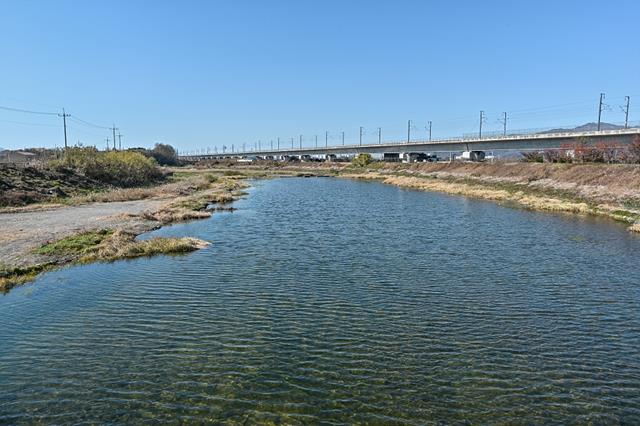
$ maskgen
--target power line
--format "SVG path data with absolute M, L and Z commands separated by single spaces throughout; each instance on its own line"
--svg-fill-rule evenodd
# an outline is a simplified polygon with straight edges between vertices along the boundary
M 40 123 L 34 123 L 17 121 L 9 120 L 0 120 L 0 122 L 16 124 L 23 125 L 31 126 L 50 127 L 56 127 L 56 129 L 59 125 Z
M 25 113 L 43 115 L 49 115 L 53 116 L 58 115 L 58 113 L 52 112 L 46 112 L 29 110 L 16 108 L 1 106 L 0 105 L 0 109 L 8 111 Z
M 110 127 L 98 125 L 81 119 L 75 115 L 71 117 L 71 120 L 75 121 L 88 126 L 97 128 L 109 130 L 111 129 Z

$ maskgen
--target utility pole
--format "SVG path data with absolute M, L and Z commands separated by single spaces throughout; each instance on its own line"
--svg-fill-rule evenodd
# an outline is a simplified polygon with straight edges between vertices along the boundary
M 411 120 L 408 120 L 407 135 L 407 144 L 410 143 L 411 125 Z
M 122 149 L 121 139 L 123 135 L 119 132 L 118 135 L 119 146 L 119 150 L 123 150 Z
M 381 144 L 381 127 L 378 127 L 378 144 Z
M 625 124 L 624 128 L 627 129 L 628 127 L 629 106 L 630 104 L 630 96 L 625 96 L 625 99 L 626 103 L 624 108 L 625 116 Z
M 429 140 L 430 142 L 432 139 L 432 121 L 428 121 Z
M 57 115 L 63 118 L 64 139 L 64 141 L 65 151 L 68 147 L 67 140 L 67 133 L 66 118 L 70 116 L 70 114 L 66 114 L 64 107 L 63 109 L 63 113 Z
M 346 132 L 342 131 L 342 144 L 344 147 L 345 143 L 345 133 Z
M 507 127 L 507 112 L 503 112 L 503 117 L 499 122 L 503 124 L 503 137 L 506 137 Z
M 301 135 L 299 135 L 299 148 L 302 149 L 302 142 L 303 136 Z
M 482 137 L 482 129 L 483 123 L 485 119 L 484 115 L 484 111 L 480 111 L 480 116 L 479 133 L 479 139 L 483 138 Z
M 110 147 L 110 139 L 108 138 L 105 139 L 106 143 L 106 151 L 109 151 Z
M 315 148 L 319 147 L 318 146 L 318 137 L 319 136 L 315 135 Z
M 271 140 L 270 143 L 270 150 L 273 151 L 273 140 Z
M 363 127 L 361 126 L 360 126 L 359 131 L 359 145 L 362 145 Z
M 116 130 L 120 130 L 114 126 L 116 125 L 114 123 L 113 126 L 111 129 L 113 132 L 113 149 L 116 150 Z
M 280 137 L 278 137 L 277 140 L 277 149 L 280 150 Z
M 258 151 L 261 151 L 261 140 L 259 140 L 258 143 Z
M 328 131 L 325 131 L 325 147 L 328 147 Z
M 294 139 L 292 136 L 291 141 L 291 148 L 294 149 Z
M 600 131 L 601 129 L 601 119 L 603 108 L 603 101 L 605 97 L 605 95 L 604 93 L 600 93 L 599 106 L 598 110 L 598 114 L 597 131 Z

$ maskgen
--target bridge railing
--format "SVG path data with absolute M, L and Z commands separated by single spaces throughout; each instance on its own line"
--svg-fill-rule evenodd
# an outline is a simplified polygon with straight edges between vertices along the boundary
M 222 153 L 200 153 L 180 155 L 181 158 L 202 158 L 220 156 L 258 155 L 266 153 L 308 152 L 312 153 L 326 150 L 357 149 L 391 146 L 434 145 L 487 142 L 490 141 L 502 141 L 506 142 L 516 140 L 520 141 L 525 140 L 555 139 L 560 138 L 574 138 L 596 136 L 623 135 L 632 134 L 640 134 L 640 126 L 636 126 L 625 129 L 578 131 L 539 132 L 525 134 L 515 133 L 510 133 L 506 135 L 501 134 L 497 135 L 493 134 L 485 135 L 481 138 L 477 137 L 453 137 L 428 140 L 428 139 L 403 140 L 385 141 L 381 143 L 353 144 L 333 144 L 328 146 L 283 148 L 273 150 L 269 149 L 242 151 L 229 151 Z

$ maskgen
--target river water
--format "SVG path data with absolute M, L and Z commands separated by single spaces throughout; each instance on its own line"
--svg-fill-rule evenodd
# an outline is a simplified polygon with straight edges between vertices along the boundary
M 463 198 L 406 190 L 384 184 L 326 178 L 255 181 L 248 197 L 235 203 L 236 211 L 216 214 L 211 219 L 163 228 L 152 235 L 190 235 L 214 242 L 210 248 L 185 256 L 151 258 L 75 267 L 48 274 L 0 298 L 0 423 L 239 423 L 310 424 L 541 423 L 640 423 L 640 239 L 613 222 L 531 212 Z

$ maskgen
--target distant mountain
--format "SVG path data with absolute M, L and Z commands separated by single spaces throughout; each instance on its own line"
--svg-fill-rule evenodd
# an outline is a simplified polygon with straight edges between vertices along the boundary
M 555 133 L 566 132 L 570 132 L 574 131 L 577 132 L 581 132 L 596 131 L 598 126 L 596 122 L 591 122 L 572 128 L 558 128 L 539 132 L 539 134 Z M 622 129 L 625 127 L 623 126 L 602 122 L 599 130 L 611 130 Z

